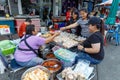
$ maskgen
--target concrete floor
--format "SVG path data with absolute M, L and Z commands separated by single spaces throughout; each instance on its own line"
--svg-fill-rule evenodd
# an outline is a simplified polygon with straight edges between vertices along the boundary
M 101 80 L 120 80 L 120 76 L 119 78 L 120 74 L 120 45 L 118 46 L 114 46 L 114 44 L 110 44 L 110 43 L 106 46 L 105 46 L 104 50 L 105 48 L 105 58 L 102 63 L 98 65 L 98 79 Z

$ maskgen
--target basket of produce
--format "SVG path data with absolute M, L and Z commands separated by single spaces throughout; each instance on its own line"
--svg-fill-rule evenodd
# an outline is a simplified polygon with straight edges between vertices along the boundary
M 49 80 L 50 78 L 50 73 L 48 69 L 42 66 L 38 65 L 39 66 L 32 67 L 25 71 L 22 76 L 21 79 L 22 80 Z

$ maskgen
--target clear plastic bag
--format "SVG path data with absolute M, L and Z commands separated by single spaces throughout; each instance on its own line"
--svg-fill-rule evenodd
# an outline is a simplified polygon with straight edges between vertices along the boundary
M 77 54 L 70 51 L 66 49 L 61 48 L 57 50 L 54 52 L 54 53 L 56 57 L 65 61 L 70 61 L 70 62 L 74 61 L 76 56 L 77 56 Z
M 54 55 L 59 59 L 61 59 L 59 60 L 63 63 L 63 67 L 67 67 L 72 66 L 75 60 L 75 58 L 77 55 L 77 54 L 70 51 L 66 49 L 61 48 L 57 50 L 54 52 Z
M 90 67 L 89 64 L 90 66 L 90 62 L 85 60 L 80 60 L 77 64 L 69 68 L 73 68 L 72 69 L 75 73 L 76 76 L 77 74 L 77 79 L 80 80 L 78 79 L 82 80 L 80 79 L 86 80 L 90 80 L 95 76 L 94 67 Z M 59 73 L 57 76 L 58 79 L 60 80 L 64 80 L 62 77 L 62 73 Z

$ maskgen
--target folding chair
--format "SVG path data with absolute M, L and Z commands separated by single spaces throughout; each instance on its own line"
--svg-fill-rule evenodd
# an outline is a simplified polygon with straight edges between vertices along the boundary
M 110 42 L 112 40 L 110 39 L 115 39 L 115 42 L 116 46 L 120 44 L 119 40 L 120 32 L 120 25 L 117 25 L 115 29 L 109 30 L 108 29 L 107 35 L 108 33 L 107 38 Z
M 23 67 L 17 64 L 15 60 L 16 59 L 12 59 L 9 63 L 5 56 L 2 55 L 1 50 L 0 52 L 0 56 L 3 62 L 5 67 L 6 67 L 6 72 L 10 73 L 9 74 L 8 76 L 10 77 L 10 80 L 14 80 L 15 74 L 16 72 L 21 70 L 25 68 L 26 67 Z

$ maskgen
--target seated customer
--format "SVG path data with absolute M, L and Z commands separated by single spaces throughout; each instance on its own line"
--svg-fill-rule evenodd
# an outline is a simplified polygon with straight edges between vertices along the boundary
M 103 40 L 103 35 L 101 34 L 102 30 L 102 26 L 101 23 L 102 25 L 102 20 L 101 19 L 96 17 L 92 17 L 88 22 L 89 26 L 89 31 L 93 34 L 85 40 L 82 44 L 83 45 L 78 45 L 78 56 L 76 57 L 76 61 L 78 61 L 80 59 L 84 59 L 90 61 L 91 64 L 98 64 L 103 60 L 104 56 L 104 52 L 103 45 L 104 45 Z
M 91 35 L 89 32 L 87 22 L 88 24 L 89 18 L 88 12 L 86 8 L 83 8 L 80 10 L 80 14 L 81 18 L 78 18 L 80 19 L 76 21 L 76 22 L 64 27 L 60 28 L 61 32 L 62 31 L 69 29 L 76 28 L 79 26 L 81 28 L 80 31 L 81 36 L 87 38 Z
M 75 23 L 78 19 L 79 21 L 79 14 L 77 10 L 74 10 L 72 13 L 72 15 L 70 19 L 67 23 L 67 25 L 68 25 Z M 81 26 L 79 25 L 77 26 L 76 27 L 71 29 L 71 33 L 76 34 L 78 36 L 82 35 L 81 34 Z
M 50 42 L 57 36 L 61 33 L 57 32 L 50 37 L 45 39 L 41 37 L 35 35 L 38 33 L 37 28 L 36 30 L 34 25 L 27 25 L 26 30 L 26 34 L 22 37 L 21 41 L 18 46 L 18 49 L 16 49 L 14 56 L 17 63 L 22 66 L 29 67 L 37 65 L 42 63 L 43 61 L 43 59 L 38 57 L 37 55 L 37 51 L 41 45 L 43 45 Z

